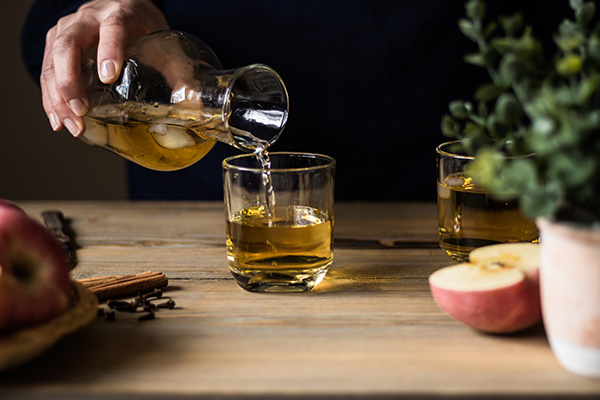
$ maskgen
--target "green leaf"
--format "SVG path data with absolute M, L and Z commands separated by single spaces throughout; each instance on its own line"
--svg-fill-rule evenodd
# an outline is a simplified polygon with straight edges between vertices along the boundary
M 558 46 L 566 53 L 570 53 L 576 51 L 581 45 L 585 39 L 585 35 L 582 31 L 580 26 L 568 20 L 564 20 L 559 27 L 559 35 L 555 36 L 555 41 Z
M 490 147 L 485 147 L 476 152 L 476 155 L 473 161 L 468 165 L 467 170 L 468 174 L 472 176 L 478 182 L 486 186 L 488 186 L 497 179 L 505 163 L 505 158 Z
M 464 119 L 468 118 L 469 114 L 469 113 L 466 108 L 464 102 L 459 100 L 454 100 L 456 101 L 452 101 L 449 105 L 449 109 L 452 116 L 457 119 Z
M 486 127 L 491 137 L 496 139 L 500 139 L 505 138 L 508 133 L 509 129 L 506 125 L 499 123 L 496 115 L 491 115 L 486 122 Z
M 508 35 L 513 36 L 517 35 L 524 25 L 523 16 L 518 13 L 511 16 L 505 17 L 501 16 L 499 19 L 501 25 L 503 29 Z
M 552 162 L 549 166 L 549 173 L 556 181 L 561 183 L 561 187 L 568 188 L 576 187 L 583 184 L 594 175 L 597 165 L 597 161 L 593 158 L 589 157 L 585 157 L 581 154 L 577 155 L 570 151 L 563 152 L 552 155 Z
M 531 190 L 535 190 L 538 186 L 538 176 L 534 161 L 532 157 L 522 157 L 518 158 L 514 158 L 506 163 L 506 167 L 503 171 L 504 178 L 509 184 L 508 189 L 515 192 L 522 193 Z
M 541 191 L 537 192 L 530 192 L 522 194 L 519 200 L 519 205 L 523 213 L 530 218 L 533 219 L 540 217 L 549 217 L 554 213 L 557 207 L 557 199 L 549 198 Z
M 515 41 L 513 38 L 503 37 L 497 37 L 499 38 L 495 38 L 491 41 L 491 45 L 496 49 L 502 54 L 509 53 L 507 52 L 515 51 Z
M 569 0 L 569 4 L 572 9 L 576 11 L 577 9 L 581 8 L 583 4 L 583 0 Z
M 595 12 L 595 3 L 591 2 L 587 2 L 577 9 L 575 14 L 577 22 L 582 25 L 586 25 L 593 19 Z
M 460 19 L 458 23 L 459 28 L 461 31 L 465 36 L 473 41 L 477 42 L 480 36 L 479 33 L 472 23 L 472 22 L 466 19 Z
M 496 98 L 505 91 L 505 89 L 492 83 L 486 83 L 478 88 L 475 93 L 474 96 L 477 100 L 481 101 L 486 102 L 490 101 Z
M 588 103 L 600 85 L 600 74 L 594 73 L 589 76 L 583 77 L 582 78 L 579 84 L 577 94 L 577 99 L 580 104 L 584 105 Z
M 565 109 L 570 107 L 576 103 L 576 99 L 573 92 L 569 86 L 563 85 L 565 86 L 556 87 L 554 93 L 546 93 L 543 95 L 554 95 L 554 106 L 561 106 L 560 110 L 565 113 Z M 555 110 L 555 115 L 557 112 Z
M 596 35 L 592 35 L 588 43 L 588 53 L 591 59 L 595 61 L 596 63 L 600 63 L 600 38 Z
M 473 54 L 468 54 L 464 56 L 464 61 L 470 64 L 472 64 L 478 66 L 484 67 L 487 65 L 485 57 L 480 53 L 471 53 Z
M 460 131 L 460 125 L 449 115 L 443 115 L 441 122 L 441 130 L 444 135 L 449 137 L 458 138 Z
M 489 115 L 489 110 L 485 102 L 484 101 L 480 101 L 479 103 L 478 101 L 478 106 L 477 111 L 480 116 L 484 119 L 488 117 Z
M 509 93 L 503 93 L 498 99 L 496 106 L 496 113 L 498 121 L 502 124 L 506 125 L 510 125 L 518 123 L 521 119 L 523 115 L 523 111 L 521 105 L 515 97 L 515 96 Z
M 500 75 L 504 83 L 510 85 L 520 80 L 524 75 L 526 71 L 526 67 L 522 60 L 513 53 L 509 53 L 503 57 L 500 63 L 499 68 Z
M 484 2 L 480 0 L 470 0 L 465 4 L 466 11 L 466 15 L 470 18 L 476 20 L 483 20 L 486 11 L 486 7 Z
M 544 116 L 533 118 L 532 125 L 532 131 L 540 137 L 548 137 L 554 130 L 556 126 L 556 123 L 553 118 L 548 117 Z
M 476 154 L 479 149 L 486 146 L 487 142 L 486 138 L 481 135 L 478 136 L 472 135 L 470 136 L 466 136 L 463 140 L 463 145 L 465 150 L 468 155 L 472 156 Z
M 580 56 L 575 54 L 570 54 L 556 61 L 556 69 L 559 74 L 563 76 L 567 76 L 576 74 L 581 70 L 582 64 L 582 60 Z
M 485 128 L 480 125 L 474 123 L 469 121 L 466 121 L 464 129 L 464 133 L 467 138 L 473 138 L 481 136 L 485 136 Z

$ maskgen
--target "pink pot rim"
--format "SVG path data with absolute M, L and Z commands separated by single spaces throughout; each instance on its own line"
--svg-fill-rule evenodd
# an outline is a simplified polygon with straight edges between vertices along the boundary
M 600 242 L 600 227 L 596 226 L 592 227 L 585 225 L 572 222 L 560 222 L 548 219 L 549 218 L 539 218 L 535 221 L 540 231 L 547 230 L 551 230 L 558 234 L 565 236 L 574 240 L 582 241 L 590 243 L 596 243 Z

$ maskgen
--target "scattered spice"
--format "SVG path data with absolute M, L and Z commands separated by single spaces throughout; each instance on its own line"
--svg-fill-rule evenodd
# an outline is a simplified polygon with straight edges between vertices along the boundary
M 108 299 L 105 304 L 108 309 L 105 313 L 99 311 L 98 316 L 106 316 L 107 321 L 112 321 L 116 320 L 116 312 L 138 313 L 143 312 L 145 313 L 137 318 L 141 321 L 156 319 L 155 313 L 160 309 L 172 309 L 176 306 L 176 302 L 170 297 L 163 297 L 163 292 L 160 288 L 155 288 L 150 292 L 144 293 L 140 293 L 134 298 L 130 300 L 122 299 Z M 103 311 L 105 307 L 100 306 Z
M 174 300 L 172 299 L 168 299 L 168 300 L 162 303 L 156 304 L 156 307 L 159 308 L 164 308 L 173 309 L 175 306 L 176 305 Z

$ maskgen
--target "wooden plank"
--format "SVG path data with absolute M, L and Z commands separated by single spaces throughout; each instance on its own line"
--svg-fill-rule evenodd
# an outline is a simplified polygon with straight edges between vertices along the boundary
M 213 203 L 26 203 L 27 211 L 35 214 L 46 208 L 59 206 L 72 221 L 83 247 L 78 250 L 79 263 L 72 276 L 77 277 L 134 273 L 157 268 L 168 276 L 171 284 L 165 293 L 176 299 L 177 309 L 160 311 L 156 320 L 139 322 L 133 314 L 121 313 L 113 323 L 100 318 L 84 329 L 68 337 L 30 364 L 0 375 L 0 398 L 77 398 L 81 396 L 112 399 L 152 396 L 156 398 L 192 397 L 235 398 L 377 397 L 442 398 L 534 396 L 538 398 L 599 398 L 600 381 L 582 378 L 568 373 L 557 364 L 540 326 L 518 335 L 483 335 L 447 317 L 434 303 L 427 284 L 427 275 L 451 261 L 436 247 L 336 246 L 333 267 L 314 292 L 299 294 L 252 294 L 239 288 L 226 269 L 222 205 Z M 435 205 L 414 205 L 340 204 L 336 210 L 340 237 L 355 241 L 435 243 Z

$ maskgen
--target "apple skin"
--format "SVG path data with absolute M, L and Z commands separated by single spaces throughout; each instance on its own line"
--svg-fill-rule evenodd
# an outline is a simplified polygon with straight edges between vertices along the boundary
M 470 257 L 470 262 L 449 266 L 435 271 L 428 279 L 433 298 L 443 311 L 455 319 L 477 330 L 492 333 L 513 333 L 529 328 L 541 321 L 541 313 L 539 279 L 539 248 L 534 244 L 528 244 L 535 247 L 495 247 L 501 245 L 487 246 L 491 248 L 481 251 L 474 257 Z
M 25 211 L 17 205 L 14 203 L 8 200 L 0 198 L 0 208 L 11 208 L 23 212 L 21 213 L 25 213 Z
M 69 266 L 63 250 L 48 230 L 25 213 L 22 209 L 3 199 L 0 203 L 0 335 L 22 328 L 40 324 L 60 314 L 66 310 L 72 286 Z

